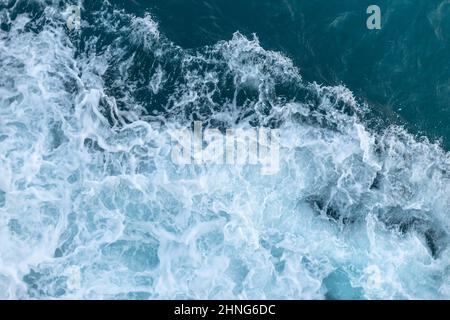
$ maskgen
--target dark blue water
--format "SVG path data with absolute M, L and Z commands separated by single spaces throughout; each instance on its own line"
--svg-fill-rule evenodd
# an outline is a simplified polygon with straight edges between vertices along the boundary
M 382 30 L 369 31 L 366 27 L 366 9 L 374 1 L 356 0 L 307 1 L 287 0 L 280 1 L 264 0 L 232 0 L 176 1 L 138 1 L 131 3 L 116 1 L 120 5 L 138 14 L 145 10 L 150 10 L 160 25 L 161 31 L 177 44 L 185 48 L 194 48 L 215 43 L 220 40 L 229 39 L 236 30 L 249 37 L 256 32 L 263 47 L 281 52 L 292 59 L 300 69 L 303 77 L 307 80 L 329 85 L 344 84 L 353 91 L 358 98 L 368 103 L 392 122 L 405 124 L 412 132 L 427 136 L 434 140 L 441 139 L 447 149 L 450 145 L 450 62 L 450 4 L 440 0 L 396 1 L 378 1 L 382 14 Z

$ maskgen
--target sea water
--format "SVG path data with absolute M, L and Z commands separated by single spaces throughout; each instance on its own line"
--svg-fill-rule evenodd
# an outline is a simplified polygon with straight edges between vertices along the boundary
M 176 42 L 160 28 L 155 9 L 137 10 L 106 1 L 69 2 L 81 6 L 81 22 L 79 30 L 67 29 L 67 4 L 60 1 L 1 0 L 0 11 L 0 297 L 7 299 L 320 299 L 445 299 L 450 297 L 449 237 L 450 227 L 450 157 L 443 147 L 392 123 L 373 127 L 374 106 L 361 100 L 344 84 L 329 85 L 305 79 L 295 60 L 283 52 L 265 48 L 258 36 L 236 30 L 214 43 L 189 47 Z M 256 127 L 278 130 L 280 167 L 275 175 L 262 175 L 257 165 L 178 165 L 171 160 L 172 143 L 170 134 L 174 129 L 190 128 L 196 120 L 211 128 L 249 130 Z

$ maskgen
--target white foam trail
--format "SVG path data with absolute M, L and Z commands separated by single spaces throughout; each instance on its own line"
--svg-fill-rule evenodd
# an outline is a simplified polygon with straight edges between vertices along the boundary
M 110 16 L 105 13 L 99 23 L 120 34 L 100 55 L 88 50 L 75 59 L 75 50 L 63 28 L 63 21 L 55 9 L 48 7 L 45 12 L 50 22 L 40 32 L 23 31 L 30 18 L 23 14 L 14 19 L 11 30 L 0 33 L 0 191 L 0 298 L 127 298 L 132 299 L 165 298 L 374 298 L 449 298 L 448 241 L 450 199 L 450 156 L 436 145 L 417 140 L 400 128 L 392 127 L 379 134 L 370 132 L 355 114 L 363 112 L 350 91 L 342 87 L 326 87 L 303 82 L 293 63 L 281 54 L 264 50 L 256 38 L 248 39 L 237 32 L 231 40 L 192 52 L 176 47 L 161 35 L 152 17 L 136 18 L 116 11 Z M 177 166 L 170 161 L 170 129 L 189 124 L 191 112 L 236 128 L 249 127 L 253 120 L 265 126 L 275 122 L 281 133 L 281 170 L 276 176 L 261 176 L 258 167 L 204 166 Z M 136 59 L 118 46 L 130 30 L 134 31 L 133 45 L 146 44 L 143 49 L 156 57 L 155 70 L 148 78 L 150 94 L 156 95 L 167 90 L 166 82 L 175 81 L 165 72 L 163 60 L 171 58 L 181 74 L 164 106 L 166 118 L 148 116 L 132 95 L 137 86 L 131 75 Z M 279 84 L 303 92 L 296 97 L 284 98 L 277 94 Z M 130 29 L 114 29 L 116 17 L 133 20 Z M 107 86 L 106 75 L 116 69 L 120 71 L 111 88 Z M 235 90 L 221 100 L 216 96 L 225 89 L 223 83 Z M 116 86 L 131 94 L 115 97 L 110 92 Z M 163 121 L 162 127 L 142 119 Z M 249 94 L 245 100 L 239 97 L 243 88 Z

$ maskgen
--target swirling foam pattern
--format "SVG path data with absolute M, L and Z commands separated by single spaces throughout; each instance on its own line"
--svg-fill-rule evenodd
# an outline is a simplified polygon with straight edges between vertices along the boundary
M 140 18 L 113 7 L 107 2 L 84 3 L 81 31 L 70 32 L 65 26 L 66 13 L 57 1 L 1 0 L 0 11 L 0 297 L 8 299 L 60 298 L 109 299 L 227 298 L 238 299 L 367 299 L 450 298 L 449 236 L 450 188 L 450 156 L 438 146 L 412 136 L 399 127 L 388 127 L 375 131 L 368 128 L 364 115 L 370 107 L 357 102 L 346 87 L 327 87 L 305 82 L 289 58 L 261 47 L 257 37 L 248 38 L 237 32 L 230 40 L 190 51 L 174 45 L 159 29 L 150 12 Z M 256 125 L 280 129 L 280 172 L 264 177 L 257 166 L 178 166 L 171 162 L 169 129 L 188 125 L 199 118 L 212 127 L 249 128 Z

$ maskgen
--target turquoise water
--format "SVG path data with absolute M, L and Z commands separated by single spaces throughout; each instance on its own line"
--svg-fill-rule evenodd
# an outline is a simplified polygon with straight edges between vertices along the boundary
M 449 79 L 450 4 L 446 1 L 381 1 L 382 30 L 366 29 L 368 1 L 188 1 L 80 1 L 0 0 L 0 243 L 0 299 L 434 299 L 450 298 L 450 184 Z M 280 133 L 280 170 L 274 175 L 262 175 L 259 166 L 177 165 L 171 159 L 173 129 L 189 127 L 198 119 L 211 128 L 232 129 L 273 128 Z M 67 4 L 81 5 L 81 29 L 69 30 Z

